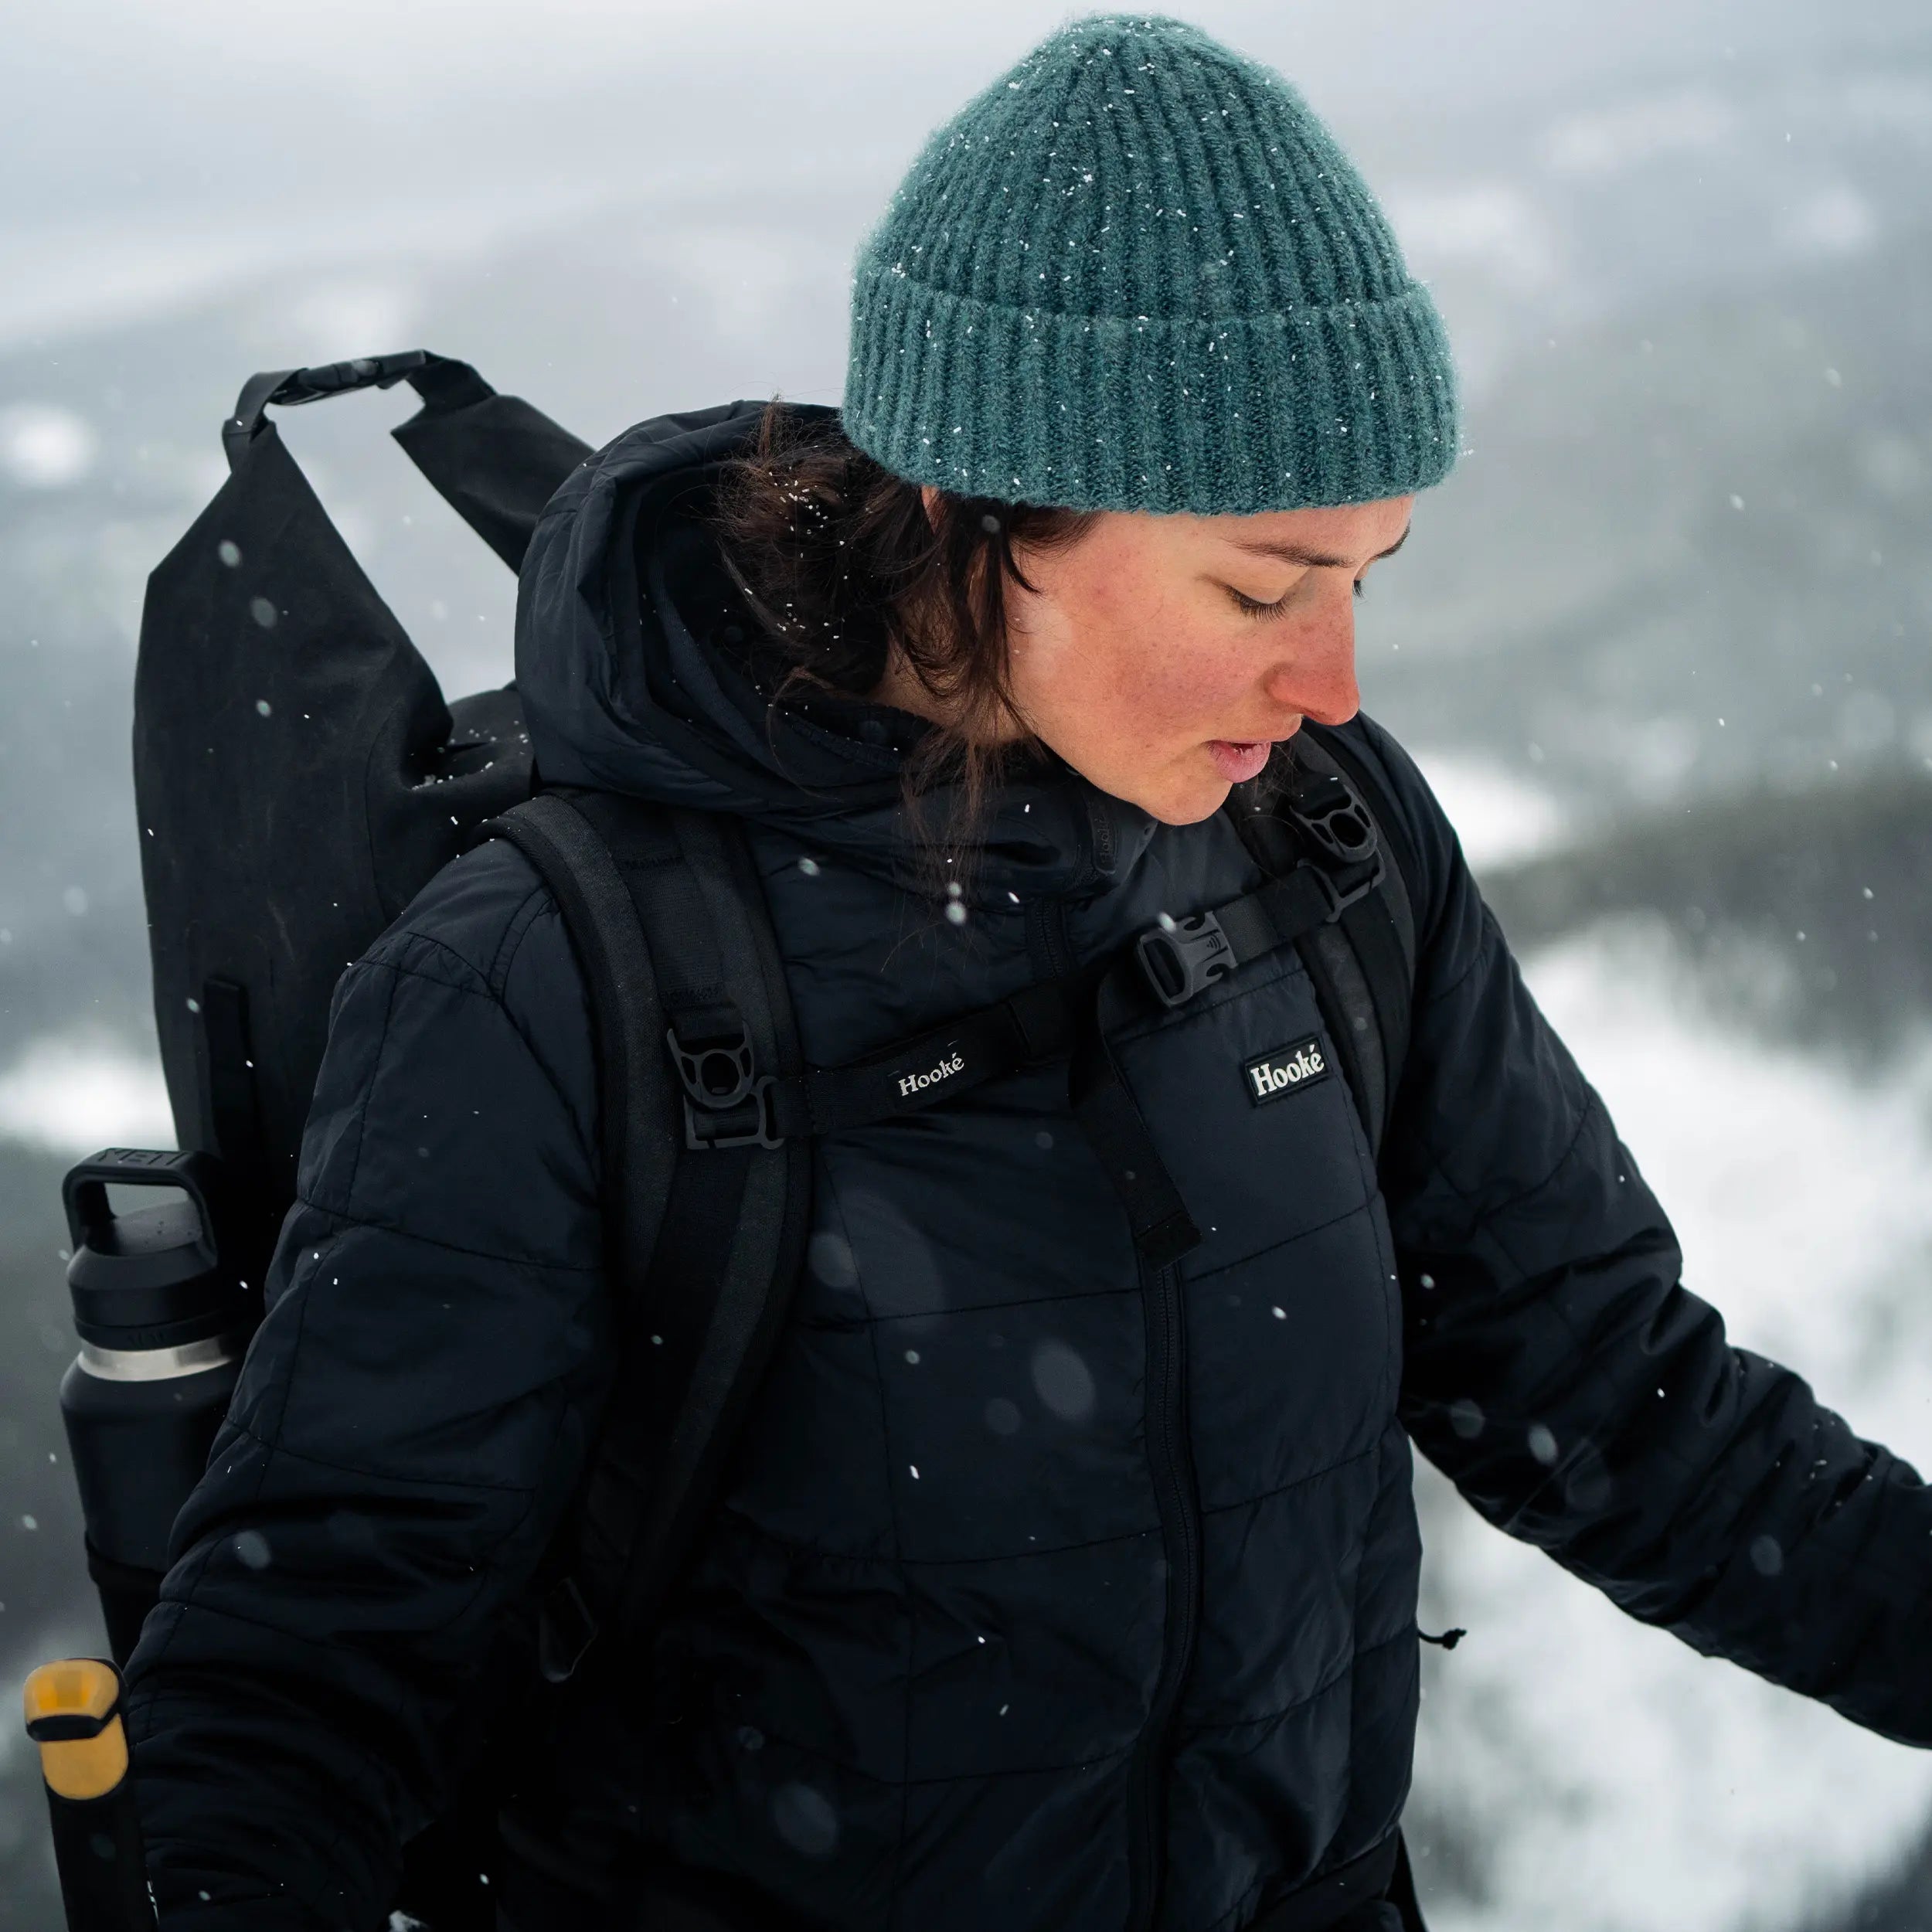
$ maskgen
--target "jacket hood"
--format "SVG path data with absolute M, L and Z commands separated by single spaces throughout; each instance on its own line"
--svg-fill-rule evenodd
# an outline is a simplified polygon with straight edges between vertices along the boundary
M 811 715 L 767 700 L 741 665 L 743 643 L 757 628 L 705 520 L 719 466 L 747 444 L 764 404 L 745 400 L 649 420 L 624 432 L 572 473 L 540 519 L 521 571 L 515 638 L 517 680 L 537 768 L 546 782 L 605 787 L 678 807 L 733 812 L 910 883 L 918 876 L 919 832 L 903 801 L 902 761 L 930 726 L 900 710 L 852 699 L 814 703 Z M 1037 768 L 996 788 L 983 812 L 967 872 L 974 896 L 1100 892 L 1132 869 L 1157 828 L 1147 813 L 1101 792 L 1056 760 L 1043 757 Z M 946 825 L 953 801 L 942 787 L 923 801 L 920 816 L 928 827 Z

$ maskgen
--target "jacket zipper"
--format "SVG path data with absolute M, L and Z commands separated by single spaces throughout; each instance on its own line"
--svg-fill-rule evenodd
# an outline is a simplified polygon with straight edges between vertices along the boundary
M 1165 1858 L 1165 1791 L 1171 1732 L 1183 1683 L 1190 1668 L 1196 1639 L 1201 1585 L 1201 1513 L 1188 1439 L 1185 1325 L 1179 1269 L 1143 1265 L 1141 1271 L 1146 1339 L 1146 1437 L 1166 1561 L 1167 1590 L 1162 1662 L 1149 1712 L 1128 1771 L 1130 1932 L 1148 1932 L 1155 1921 L 1164 1877 Z
M 1148 1712 L 1128 1770 L 1129 1932 L 1150 1932 L 1158 1911 L 1165 1866 L 1165 1793 L 1171 1730 L 1196 1646 L 1201 1587 L 1201 1515 L 1188 1434 L 1185 1321 L 1179 1268 L 1141 1263 L 1140 1268 L 1145 1337 L 1145 1436 L 1167 1570 L 1162 1661 Z M 1029 942 L 1052 978 L 1070 978 L 1077 967 L 1063 902 L 1055 897 L 1029 906 Z M 1110 845 L 1109 828 L 1094 814 L 1096 838 Z
M 1077 969 L 1068 930 L 1064 903 L 1056 897 L 1032 900 L 1027 907 L 1026 923 L 1029 954 L 1036 977 L 1058 980 L 1071 978 Z

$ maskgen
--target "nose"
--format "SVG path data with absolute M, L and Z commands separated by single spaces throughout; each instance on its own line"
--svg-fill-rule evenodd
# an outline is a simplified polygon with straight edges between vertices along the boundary
M 1323 725 L 1337 726 L 1347 723 L 1360 709 L 1360 695 L 1355 673 L 1355 617 L 1352 579 L 1338 571 L 1339 595 L 1325 600 L 1318 614 L 1295 637 L 1288 651 L 1264 675 L 1263 688 L 1270 701 Z

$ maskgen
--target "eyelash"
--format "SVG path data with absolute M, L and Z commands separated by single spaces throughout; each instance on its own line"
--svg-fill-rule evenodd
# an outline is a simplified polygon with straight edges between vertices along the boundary
M 1284 611 L 1291 592 L 1274 603 L 1257 602 L 1229 586 L 1230 594 L 1243 614 L 1260 620 L 1281 614 Z M 1364 580 L 1357 578 L 1353 583 L 1353 594 L 1358 600 L 1366 595 Z

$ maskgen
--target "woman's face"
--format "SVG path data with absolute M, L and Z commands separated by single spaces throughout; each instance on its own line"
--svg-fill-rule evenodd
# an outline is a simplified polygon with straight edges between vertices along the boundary
M 1257 774 L 1273 743 L 1290 738 L 1305 718 L 1338 725 L 1357 711 L 1352 600 L 1370 563 L 1398 548 L 1406 535 L 1412 495 L 1356 505 L 1236 515 L 1104 512 L 1070 548 L 1046 551 L 1015 546 L 1015 561 L 1037 592 L 1007 584 L 1012 690 L 1026 726 L 1097 787 L 1172 825 L 1202 820 L 1221 807 L 1232 785 Z

